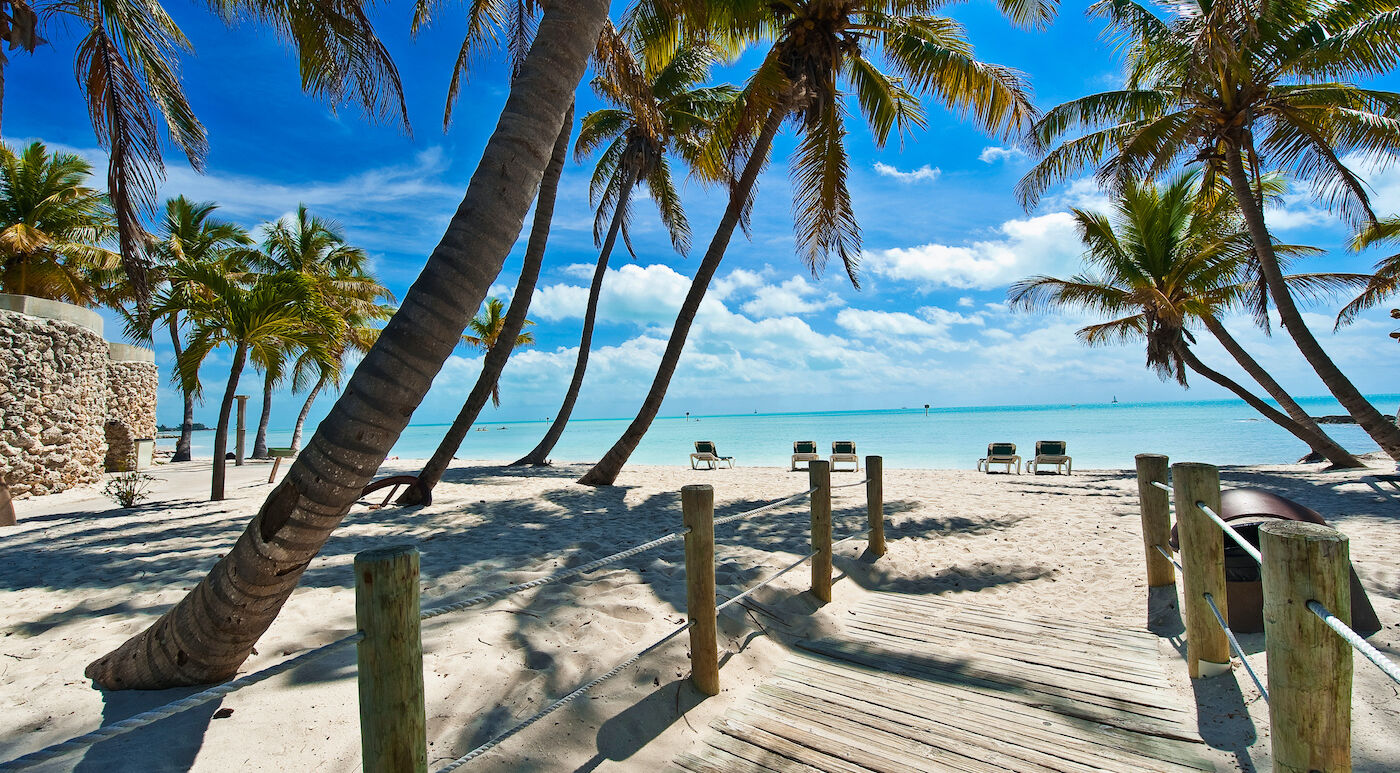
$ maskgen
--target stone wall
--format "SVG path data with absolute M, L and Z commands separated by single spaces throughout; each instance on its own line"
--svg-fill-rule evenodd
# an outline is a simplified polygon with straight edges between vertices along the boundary
M 79 321 L 48 319 L 0 309 L 0 474 L 14 496 L 54 493 L 101 478 L 106 447 L 104 425 L 107 415 L 107 346 L 100 332 L 100 317 L 97 331 Z
M 127 471 L 135 468 L 135 452 L 133 440 L 156 437 L 156 396 L 158 388 L 158 377 L 152 350 L 112 342 L 107 367 L 107 409 L 105 430 L 108 447 L 104 464 L 107 471 Z

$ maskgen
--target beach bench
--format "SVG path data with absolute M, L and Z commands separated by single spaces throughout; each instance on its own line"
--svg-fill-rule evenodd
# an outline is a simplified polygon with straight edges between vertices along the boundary
M 984 471 L 990 474 L 990 466 L 994 464 L 1004 464 L 1006 468 L 1006 473 L 1010 474 L 1012 465 L 1015 464 L 1017 475 L 1021 470 L 1021 458 L 1016 453 L 1016 445 L 1012 443 L 989 443 L 986 457 L 978 459 L 977 466 L 978 471 Z
M 1072 474 L 1072 457 L 1066 455 L 1067 445 L 1066 441 L 1036 441 L 1036 455 L 1027 465 L 1027 470 L 1032 474 L 1038 474 L 1038 465 L 1054 465 L 1057 473 Z
M 268 456 L 274 459 L 274 463 L 268 479 L 269 484 L 273 483 L 281 463 L 284 458 L 294 457 L 296 452 L 289 447 L 269 447 L 267 450 Z
M 706 463 L 706 469 L 716 469 L 721 462 L 728 462 L 730 468 L 733 468 L 733 456 L 719 456 L 715 444 L 710 441 L 695 441 L 696 452 L 690 454 L 690 461 L 692 469 L 700 469 L 697 463 Z
M 830 457 L 831 471 L 836 472 L 838 463 L 854 463 L 853 471 L 859 472 L 859 458 L 856 452 L 856 444 L 852 441 L 835 441 L 832 445 L 832 453 Z
M 793 444 L 793 453 L 791 459 L 791 471 L 798 471 L 798 462 L 808 462 L 820 460 L 821 456 L 817 451 L 817 444 L 813 441 L 795 441 Z

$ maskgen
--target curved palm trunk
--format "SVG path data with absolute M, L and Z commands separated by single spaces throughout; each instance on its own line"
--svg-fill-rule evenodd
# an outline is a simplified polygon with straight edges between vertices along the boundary
M 240 342 L 236 347 L 231 367 L 229 379 L 221 405 L 215 434 L 210 500 L 215 501 L 223 500 L 225 496 L 226 462 L 230 416 L 240 377 L 246 360 L 247 346 Z
M 88 666 L 85 674 L 103 689 L 156 689 L 220 681 L 232 677 L 297 585 L 302 574 L 377 470 L 458 341 L 472 311 L 479 307 L 515 241 L 538 186 L 560 126 L 607 15 L 607 0 L 548 2 L 536 36 L 457 212 L 398 310 L 353 375 L 340 398 L 235 544 L 193 591 L 146 630 Z
M 689 330 L 710 283 L 722 259 L 777 132 L 787 111 L 785 99 L 769 113 L 737 185 L 732 189 L 728 205 L 682 305 L 653 383 L 637 416 L 611 448 L 578 482 L 587 485 L 612 485 L 623 467 L 657 415 L 683 350 Z
M 1228 175 L 1258 255 L 1261 269 L 1282 323 L 1303 355 L 1335 398 L 1392 459 L 1400 462 L 1400 428 L 1377 410 L 1337 367 L 1304 323 L 1284 281 L 1260 206 L 1253 196 L 1248 176 L 1241 160 L 1242 148 L 1238 146 L 1227 150 Z
M 1180 345 L 1177 353 L 1190 369 L 1232 392 L 1253 408 L 1309 446 L 1314 452 L 1318 450 L 1325 436 L 1310 430 L 1271 406 L 1236 382 L 1202 363 L 1186 345 Z
M 562 435 L 577 399 L 586 372 L 591 346 L 591 342 L 601 290 L 611 252 L 614 246 L 632 190 L 636 183 L 636 170 L 629 170 L 623 184 L 607 235 L 600 251 L 590 289 L 575 369 L 565 398 L 546 434 L 533 450 L 510 466 L 548 464 L 548 456 Z
M 293 452 L 299 451 L 304 426 L 312 406 L 319 393 L 324 387 L 328 380 L 328 376 L 323 374 L 308 394 L 303 406 L 298 415 L 290 443 L 290 447 Z
M 1333 440 L 1296 402 L 1268 372 L 1230 335 L 1228 331 L 1214 316 L 1207 314 L 1202 317 L 1204 325 L 1236 361 L 1284 410 L 1299 425 L 1322 438 L 1324 442 L 1313 449 L 1315 453 L 1331 462 L 1333 468 L 1359 468 L 1367 466 Z
M 545 253 L 560 177 L 567 158 L 568 142 L 571 134 L 573 113 L 571 108 L 566 114 L 539 191 L 531 233 L 514 293 L 495 344 L 485 354 L 481 373 L 462 408 L 437 448 L 418 475 L 416 481 L 403 492 L 395 502 L 400 505 L 425 505 L 431 503 L 433 490 L 439 482 L 488 399 L 499 405 L 499 378 L 512 352 L 526 318 Z
M 180 386 L 183 400 L 183 419 L 180 435 L 176 445 L 175 451 L 171 458 L 171 462 L 179 462 L 190 461 L 192 457 L 192 438 L 194 415 L 194 391 L 186 389 L 182 383 Z M 172 314 L 170 319 L 169 326 L 176 362 L 182 357 L 182 346 L 180 340 L 177 314 Z
M 268 459 L 267 431 L 270 422 L 271 404 L 274 384 L 272 374 L 265 374 L 263 396 L 259 424 L 256 432 L 252 455 L 254 459 Z

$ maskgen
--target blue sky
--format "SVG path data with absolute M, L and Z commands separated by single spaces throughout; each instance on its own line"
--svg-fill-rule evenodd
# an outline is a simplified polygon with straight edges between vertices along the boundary
M 1102 207 L 1102 197 L 1086 179 L 1057 188 L 1030 214 L 1018 207 L 1011 190 L 1033 161 L 1005 140 L 987 137 L 931 103 L 927 128 L 878 150 L 857 120 L 850 121 L 851 191 L 863 232 L 862 289 L 856 292 L 837 266 L 817 278 L 794 255 L 786 163 L 793 138 L 779 137 L 773 163 L 759 183 L 752 240 L 735 237 L 700 314 L 662 414 L 896 408 L 927 403 L 944 406 L 1203 399 L 1229 396 L 1199 377 L 1188 393 L 1146 371 L 1140 345 L 1086 350 L 1072 334 L 1089 319 L 1013 312 L 1004 303 L 1007 284 L 1031 274 L 1069 275 L 1077 269 L 1079 249 L 1066 207 Z M 450 132 L 441 132 L 442 105 L 462 26 L 449 5 L 434 28 L 412 41 L 407 33 L 410 4 L 389 4 L 376 21 L 403 76 L 414 133 L 366 122 L 353 105 L 337 110 L 301 93 L 294 59 L 283 44 L 253 24 L 227 30 L 199 5 L 167 5 L 197 48 L 182 70 L 195 110 L 210 132 L 206 174 L 195 174 L 172 147 L 161 193 L 221 202 L 223 216 L 250 226 L 285 215 L 300 203 L 343 224 L 351 242 L 369 250 L 380 278 L 400 296 L 416 276 L 454 211 L 506 94 L 501 60 L 481 60 L 463 91 Z M 686 183 L 682 193 L 696 243 L 688 259 L 673 253 L 648 201 L 638 202 L 633 233 L 637 259 L 615 252 L 605 287 L 594 353 L 576 417 L 630 417 L 645 394 L 681 299 L 726 201 L 721 192 Z M 537 344 L 515 354 L 502 381 L 503 403 L 486 421 L 552 417 L 572 370 L 594 251 L 587 188 L 590 165 L 571 161 L 562 182 L 546 264 L 532 308 Z M 1041 107 L 1120 85 L 1119 62 L 1079 4 L 1067 5 L 1051 30 L 1016 31 L 982 0 L 951 9 L 967 27 L 979 58 L 1026 71 Z M 60 28 L 35 56 L 12 52 L 6 72 L 5 141 L 38 139 L 104 164 L 73 79 L 73 36 Z M 1313 308 L 1308 320 L 1338 363 L 1366 393 L 1392 392 L 1400 377 L 1400 359 L 1385 306 L 1335 335 L 1330 332 L 1335 305 Z M 1383 254 L 1349 255 L 1343 226 L 1314 203 L 1302 181 L 1269 222 L 1281 238 L 1329 250 L 1306 269 L 1363 271 Z M 1237 318 L 1226 323 L 1295 395 L 1326 392 L 1281 331 L 1271 338 Z M 462 347 L 448 362 L 413 423 L 442 423 L 454 416 L 481 367 L 479 354 Z M 1400 172 L 1378 159 L 1352 159 L 1366 170 L 1380 213 L 1400 213 Z M 212 425 L 227 374 L 228 352 L 213 355 L 201 371 L 209 396 L 196 417 Z M 508 299 L 526 239 L 523 233 L 492 292 Z M 283 392 L 274 402 L 273 427 L 289 427 L 302 401 Z M 179 422 L 179 396 L 167 383 L 161 392 L 160 421 Z M 1244 378 L 1217 347 L 1203 340 L 1199 356 L 1225 372 Z M 751 63 L 745 59 L 715 74 L 715 81 L 742 82 Z M 600 106 L 584 83 L 579 89 L 580 113 Z M 158 364 L 169 374 L 170 345 L 157 343 Z M 260 379 L 247 374 L 241 392 L 260 394 Z M 312 416 L 324 416 L 332 401 L 323 397 Z

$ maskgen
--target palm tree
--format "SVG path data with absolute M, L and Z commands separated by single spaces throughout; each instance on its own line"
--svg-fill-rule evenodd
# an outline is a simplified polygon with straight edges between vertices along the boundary
M 1360 294 L 1346 305 L 1338 314 L 1336 328 L 1352 323 L 1361 312 L 1376 305 L 1400 291 L 1400 253 L 1379 259 L 1375 265 L 1372 276 Z M 1380 220 L 1359 232 L 1353 240 L 1351 247 L 1355 251 L 1360 251 L 1376 245 L 1400 243 L 1400 217 L 1393 216 Z
M 801 259 L 817 275 L 834 253 L 855 285 L 861 237 L 846 184 L 848 165 L 842 79 L 847 81 L 877 145 L 883 146 L 890 134 L 924 126 L 924 116 L 915 92 L 928 93 L 988 131 L 1010 134 L 1027 128 L 1036 115 L 1019 72 L 977 61 L 959 26 L 947 18 L 930 15 L 944 3 L 862 0 L 797 0 L 781 3 L 709 3 L 702 0 L 681 0 L 678 11 L 699 29 L 716 29 L 729 41 L 772 37 L 772 46 L 743 91 L 744 111 L 731 141 L 735 167 L 744 158 L 742 172 L 733 176 L 729 203 L 679 313 L 656 376 L 636 418 L 604 456 L 578 482 L 590 485 L 611 485 L 659 411 L 696 313 L 733 234 L 749 207 L 755 183 L 780 126 L 790 119 L 801 138 L 791 163 L 794 190 L 795 236 Z M 1006 1 L 1000 5 L 1017 21 L 1037 24 L 1049 18 L 1051 3 Z M 653 14 L 643 26 L 662 24 L 661 14 Z M 879 69 L 886 63 L 892 75 Z
M 1341 161 L 1348 153 L 1394 154 L 1400 147 L 1395 115 L 1400 109 L 1400 94 L 1357 87 L 1338 78 L 1387 74 L 1400 58 L 1392 24 L 1400 2 L 1354 3 L 1341 0 L 1247 0 L 1219 4 L 1204 0 L 1170 0 L 1155 10 L 1132 0 L 1100 0 L 1089 11 L 1106 19 L 1127 49 L 1129 72 L 1124 89 L 1084 97 L 1053 108 L 1031 132 L 1031 142 L 1044 150 L 1079 128 L 1086 132 L 1055 147 L 1021 182 L 1018 193 L 1029 208 L 1049 186 L 1096 164 L 1104 181 L 1156 175 L 1181 162 L 1204 162 L 1207 175 L 1229 180 L 1258 253 L 1259 269 L 1285 329 L 1332 394 L 1390 457 L 1400 460 L 1400 428 L 1379 413 L 1334 364 L 1306 325 L 1289 291 L 1263 215 L 1261 161 L 1315 180 L 1329 202 L 1351 223 L 1375 222 L 1364 183 Z
M 44 144 L 35 141 L 18 154 L 0 143 L 0 291 L 57 300 L 89 307 L 97 302 L 100 288 L 93 273 L 116 266 L 118 255 L 103 246 L 115 233 L 112 215 L 104 195 L 84 185 L 91 172 L 91 166 L 76 155 L 58 152 L 50 154 Z
M 122 262 L 142 317 L 149 303 L 143 213 L 154 214 L 157 182 L 164 177 L 160 124 L 164 124 L 172 141 L 184 152 L 192 167 L 200 172 L 207 149 L 207 134 L 191 108 L 178 75 L 178 56 L 192 51 L 191 43 L 159 3 L 127 0 L 1 0 L 0 39 L 31 53 L 41 41 L 40 21 L 56 20 L 76 28 L 81 35 L 76 54 L 75 74 L 99 145 L 108 152 L 108 192 L 115 215 Z M 261 21 L 294 47 L 298 53 L 303 89 L 333 103 L 358 102 L 369 116 L 395 118 L 407 125 L 407 115 L 398 74 L 361 4 L 334 2 L 293 2 L 289 0 L 213 0 L 211 10 L 231 25 L 247 20 Z M 0 94 L 3 98 L 3 69 L 0 65 Z
M 502 339 L 502 333 L 505 327 L 505 304 L 501 299 L 492 297 L 488 299 L 477 316 L 473 317 L 467 324 L 467 332 L 461 337 L 464 342 L 487 353 L 505 343 Z M 529 345 L 535 342 L 533 333 L 520 331 L 514 338 L 513 346 Z M 499 407 L 500 403 L 499 383 L 492 385 L 490 400 L 494 406 Z M 534 326 L 534 322 L 526 320 L 524 326 Z
M 392 299 L 392 294 L 368 274 L 368 255 L 364 250 L 349 245 L 339 225 L 332 220 L 311 215 L 304 204 L 299 204 L 296 213 L 288 220 L 278 220 L 267 227 L 261 251 L 250 256 L 252 267 L 265 273 L 292 272 L 302 274 L 311 284 L 315 301 L 335 312 L 338 319 L 332 329 L 317 331 L 323 343 L 310 351 L 327 354 L 331 359 L 319 364 L 325 369 L 334 369 L 334 361 L 345 353 L 340 340 L 350 333 L 345 316 L 354 312 L 362 317 L 383 299 Z M 268 458 L 267 431 L 271 413 L 271 400 L 274 388 L 282 379 L 292 353 L 269 347 L 263 350 L 268 360 L 255 359 L 255 363 L 264 374 L 263 401 L 253 449 L 253 458 Z M 298 372 L 303 375 L 307 372 L 305 364 Z
M 274 360 L 282 350 L 312 350 L 320 344 L 316 331 L 331 325 L 330 312 L 316 300 L 314 285 L 303 275 L 293 272 L 233 275 L 216 265 L 201 264 L 183 268 L 171 280 L 201 286 L 185 297 L 189 304 L 183 309 L 191 326 L 188 342 L 177 364 L 185 383 L 197 383 L 196 371 L 215 347 L 233 348 L 229 377 L 221 405 L 215 436 L 211 500 L 223 500 L 228 428 L 233 399 L 248 358 L 266 364 Z M 157 314 L 168 313 L 168 309 L 158 306 L 152 310 Z
M 220 681 L 232 676 L 277 615 L 303 573 L 393 446 L 497 275 L 520 230 L 608 10 L 607 0 L 577 0 L 547 4 L 535 38 L 456 214 L 393 318 L 346 385 L 345 391 L 238 540 L 192 591 L 148 628 L 88 666 L 84 673 L 105 689 L 160 688 Z
M 1240 224 L 1237 205 L 1228 193 L 1201 189 L 1199 175 L 1183 173 L 1160 188 L 1152 184 L 1126 182 L 1116 194 L 1114 216 L 1072 209 L 1091 272 L 1066 280 L 1041 275 L 1016 282 L 1008 292 L 1011 303 L 1027 309 L 1077 308 L 1113 317 L 1110 321 L 1082 328 L 1077 334 L 1088 346 L 1147 339 L 1147 365 L 1164 378 L 1173 378 L 1185 388 L 1187 367 L 1226 388 L 1304 442 L 1335 467 L 1361 467 L 1365 465 L 1332 441 L 1219 322 L 1220 313 L 1249 303 L 1258 286 L 1244 275 L 1253 259 L 1252 243 Z M 1291 415 L 1278 411 L 1229 378 L 1203 364 L 1189 348 L 1195 339 L 1188 328 L 1202 323 L 1250 375 L 1266 389 Z M 1287 278 L 1296 287 L 1312 290 L 1355 283 L 1356 275 L 1308 275 Z M 1277 251 L 1291 254 L 1297 248 L 1278 244 Z
M 212 218 L 218 205 L 212 202 L 194 202 L 181 195 L 166 200 L 166 213 L 149 252 L 155 260 L 153 276 L 157 283 L 167 287 L 154 303 L 170 312 L 159 319 L 152 317 L 149 325 L 142 325 L 137 314 L 128 316 L 140 338 L 148 341 L 152 336 L 151 325 L 162 320 L 168 328 L 176 360 L 183 355 L 180 312 L 188 302 L 169 297 L 197 291 L 196 283 L 170 281 L 172 275 L 189 266 L 216 263 L 230 251 L 239 250 L 253 244 L 243 227 Z M 195 398 L 200 390 L 197 372 L 189 373 L 176 368 L 173 378 L 181 390 L 183 405 L 181 432 L 171 462 L 190 461 Z M 184 379 L 187 374 L 195 379 L 189 382 Z
M 674 151 L 704 179 L 715 175 L 703 157 L 709 133 L 720 118 L 734 106 L 737 92 L 730 86 L 699 87 L 719 55 L 712 46 L 695 44 L 681 46 L 668 56 L 655 57 L 641 64 L 623 37 L 607 27 L 599 45 L 601 73 L 592 81 L 596 94 L 617 107 L 593 111 L 584 118 L 574 154 L 581 159 L 606 145 L 593 175 L 591 197 L 596 209 L 594 237 L 600 248 L 591 284 L 574 372 L 565 398 L 541 442 L 516 464 L 546 465 L 548 456 L 563 433 L 580 392 L 587 366 L 600 295 L 610 256 L 620 232 L 631 251 L 627 230 L 632 192 L 645 183 L 677 252 L 688 252 L 690 231 L 671 174 L 667 153 Z

